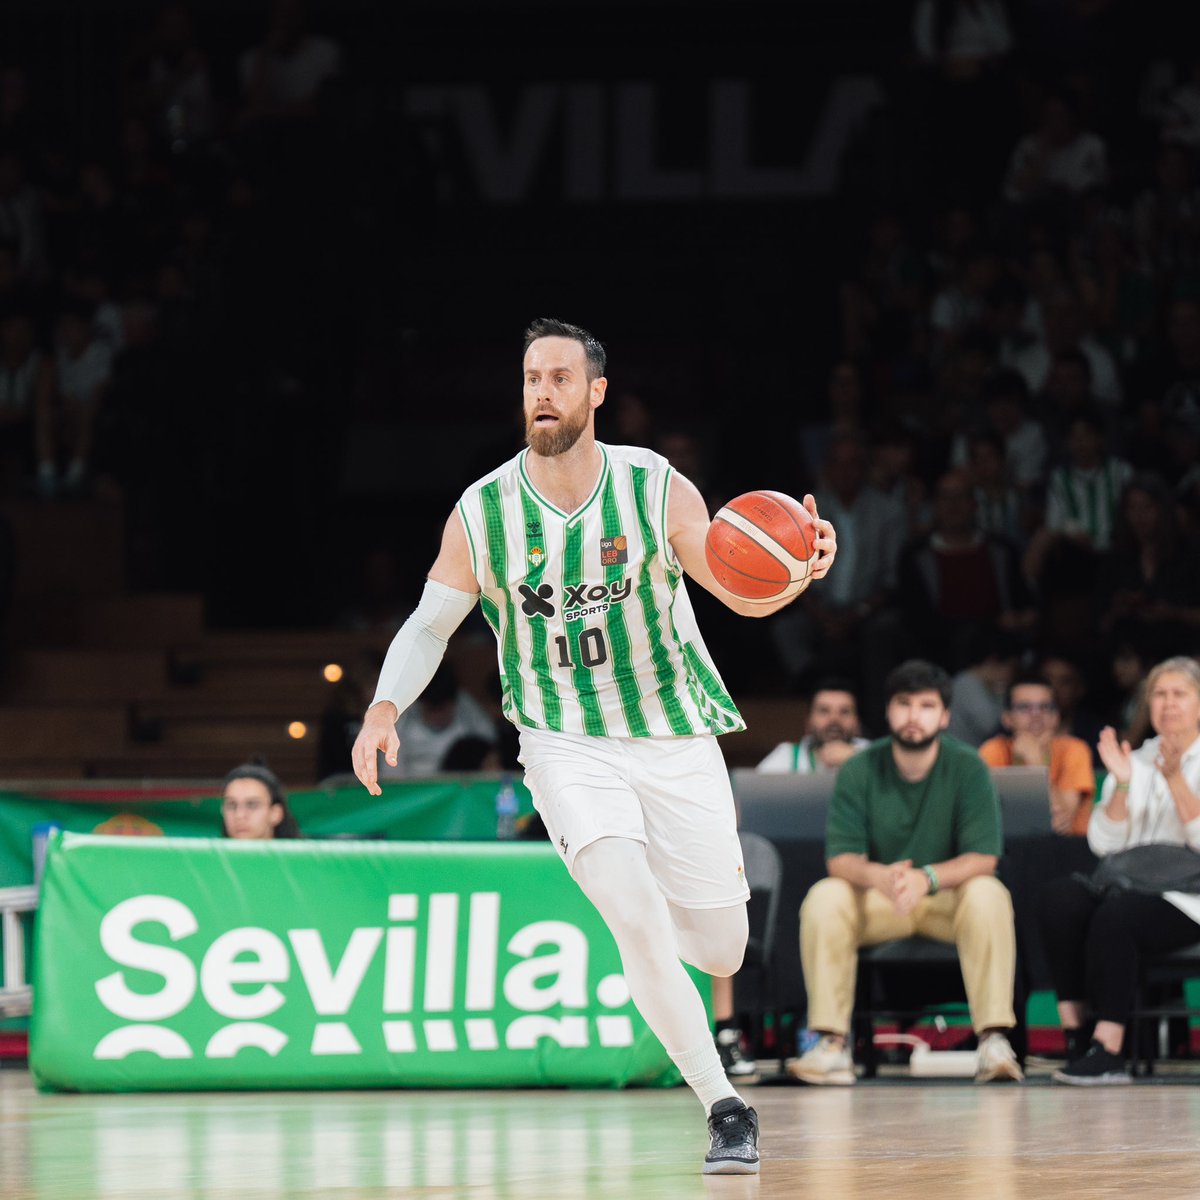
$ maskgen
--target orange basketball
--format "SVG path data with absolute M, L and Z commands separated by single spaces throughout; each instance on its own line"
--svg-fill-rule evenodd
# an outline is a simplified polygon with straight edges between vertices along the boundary
M 706 538 L 706 559 L 715 577 L 727 590 L 744 599 L 766 602 L 802 591 L 809 581 L 817 533 L 812 517 L 798 501 L 780 492 L 759 490 L 735 497 L 718 511 L 710 524 Z

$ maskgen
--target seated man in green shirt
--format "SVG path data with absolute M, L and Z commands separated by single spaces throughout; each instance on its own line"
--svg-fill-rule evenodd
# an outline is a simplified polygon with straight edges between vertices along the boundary
M 802 965 L 809 999 L 809 1027 L 822 1035 L 819 1042 L 787 1068 L 792 1076 L 812 1084 L 853 1084 L 856 1078 L 846 1040 L 853 1004 L 858 947 L 918 934 L 957 945 L 973 1024 L 979 1038 L 977 1081 L 1024 1078 L 1005 1032 L 1014 1026 L 1015 931 L 1010 895 L 994 874 L 1002 846 L 999 806 L 989 773 L 975 750 L 943 734 L 949 719 L 950 678 L 939 666 L 913 659 L 896 668 L 885 680 L 886 718 L 891 735 L 872 744 L 841 767 L 828 812 L 826 850 L 829 875 L 811 888 L 800 912 Z

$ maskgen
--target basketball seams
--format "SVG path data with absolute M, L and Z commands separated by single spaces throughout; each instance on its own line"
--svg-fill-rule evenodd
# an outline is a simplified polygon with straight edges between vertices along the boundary
M 783 493 L 767 490 L 751 494 L 766 496 L 773 500 L 779 508 L 793 524 L 808 551 L 809 557 L 813 555 L 815 539 L 815 525 L 810 521 L 802 521 L 798 519 L 791 509 L 790 505 L 797 503 L 793 498 Z M 799 506 L 804 512 L 803 506 Z
M 725 506 L 715 515 L 714 522 L 724 522 L 748 538 L 769 554 L 776 558 L 787 568 L 789 579 L 793 581 L 799 577 L 806 576 L 810 567 L 810 560 L 797 558 L 793 554 L 766 531 L 753 524 L 750 520 L 732 508 Z M 808 545 L 807 538 L 804 545 Z

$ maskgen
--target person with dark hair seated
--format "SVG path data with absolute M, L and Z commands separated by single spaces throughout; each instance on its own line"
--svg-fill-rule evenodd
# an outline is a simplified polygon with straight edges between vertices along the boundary
M 990 767 L 1043 766 L 1047 768 L 1052 828 L 1059 834 L 1086 835 L 1095 787 L 1091 750 L 1081 739 L 1059 733 L 1059 716 L 1053 690 L 1048 682 L 1039 675 L 1025 674 L 1014 679 L 1007 689 L 1005 707 L 1001 720 L 1006 733 L 991 738 L 979 747 L 979 754 Z
M 807 774 L 837 771 L 844 762 L 869 744 L 869 740 L 861 736 L 857 697 L 850 682 L 830 677 L 821 681 L 813 688 L 805 735 L 797 742 L 782 742 L 756 766 L 756 772 L 769 774 Z
M 884 684 L 889 735 L 851 758 L 840 770 L 828 811 L 826 847 L 828 875 L 809 891 L 800 912 L 801 956 L 809 1002 L 808 1025 L 821 1036 L 818 1043 L 786 1067 L 791 1076 L 812 1084 L 853 1085 L 855 1077 L 847 1036 L 852 1011 L 858 947 L 918 935 L 957 945 L 973 1025 L 979 1036 L 976 1081 L 1020 1080 L 1024 1077 L 1006 1034 L 1014 1025 L 1015 930 L 1010 895 L 994 874 L 1002 848 L 999 803 L 987 769 L 975 750 L 943 734 L 949 719 L 950 678 L 942 668 L 921 660 L 908 660 L 890 673 Z
M 1156 734 L 1135 751 L 1108 726 L 1100 733 L 1099 752 L 1109 773 L 1088 827 L 1089 845 L 1103 859 L 1092 878 L 1075 875 L 1052 881 L 1045 890 L 1039 915 L 1067 1045 L 1068 1064 L 1052 1076 L 1056 1082 L 1075 1085 L 1127 1084 L 1132 1081 L 1123 1055 L 1125 1030 L 1133 1008 L 1139 955 L 1179 949 L 1200 941 L 1200 873 L 1196 868 L 1200 846 L 1200 667 L 1193 658 L 1177 657 L 1161 662 L 1149 672 L 1145 689 L 1151 722 Z
M 265 766 L 257 763 L 245 763 L 227 773 L 224 783 L 222 806 L 222 836 L 242 840 L 294 839 L 302 837 L 297 823 L 288 806 L 284 790 L 278 777 Z

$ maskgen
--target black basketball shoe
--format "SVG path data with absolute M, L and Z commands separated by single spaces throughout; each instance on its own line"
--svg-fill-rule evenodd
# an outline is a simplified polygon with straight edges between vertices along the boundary
M 1086 1054 L 1081 1058 L 1069 1063 L 1062 1069 L 1053 1072 L 1051 1077 L 1054 1082 L 1078 1086 L 1098 1086 L 1128 1085 L 1133 1082 L 1125 1060 L 1119 1055 L 1110 1053 L 1097 1041 L 1093 1040 Z
M 703 1174 L 759 1174 L 760 1164 L 757 1146 L 759 1129 L 756 1109 L 747 1106 L 738 1097 L 728 1097 L 714 1104 L 709 1117 L 710 1149 L 706 1155 L 703 1170 Z

